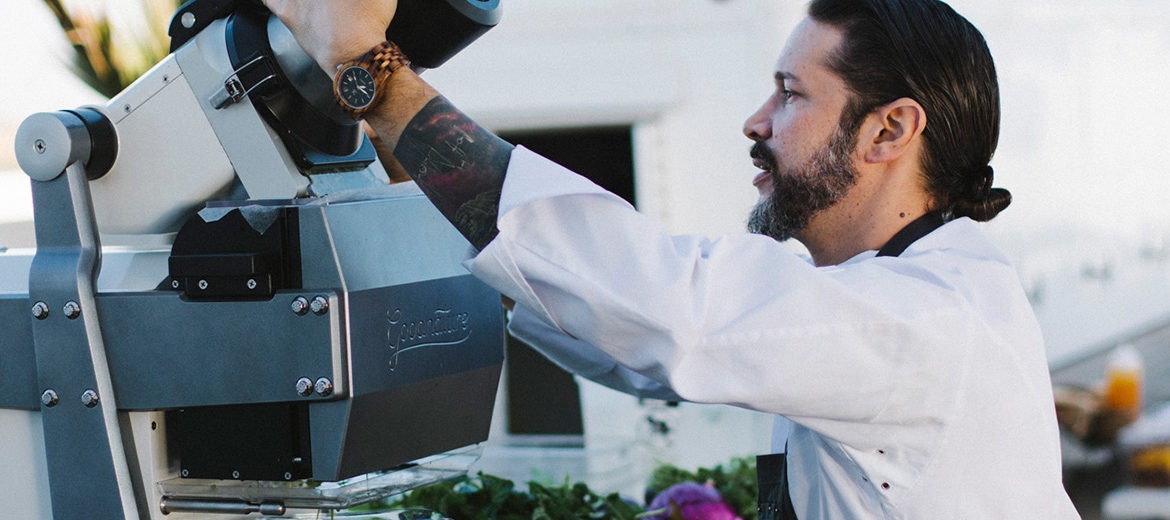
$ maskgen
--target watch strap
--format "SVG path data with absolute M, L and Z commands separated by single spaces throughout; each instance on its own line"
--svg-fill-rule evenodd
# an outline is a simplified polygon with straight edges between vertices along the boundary
M 339 73 L 334 78 L 334 95 L 341 108 L 355 118 L 359 118 L 377 106 L 384 97 L 385 86 L 393 73 L 401 67 L 410 65 L 410 61 L 394 42 L 388 40 L 380 43 L 359 57 L 341 64 L 338 69 Z M 375 96 L 373 101 L 364 107 L 354 107 L 348 104 L 340 92 L 341 71 L 353 66 L 362 67 L 371 73 L 374 78 L 375 86 Z

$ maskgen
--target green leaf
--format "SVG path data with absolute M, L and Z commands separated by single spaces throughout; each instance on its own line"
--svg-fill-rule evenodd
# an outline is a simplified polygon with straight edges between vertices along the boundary
M 402 508 L 413 507 L 429 509 L 456 520 L 562 520 L 567 519 L 636 520 L 650 516 L 641 505 L 628 502 L 615 493 L 600 495 L 581 482 L 573 483 L 567 478 L 559 485 L 550 485 L 534 481 L 527 482 L 526 491 L 517 490 L 513 481 L 480 472 L 474 477 L 467 476 L 417 489 L 390 501 L 386 506 Z M 647 493 L 650 497 L 677 483 L 689 481 L 712 483 L 731 507 L 745 520 L 757 520 L 755 459 L 733 459 L 726 467 L 700 468 L 693 472 L 667 465 L 657 468 L 651 476 Z M 671 514 L 678 516 L 677 507 Z

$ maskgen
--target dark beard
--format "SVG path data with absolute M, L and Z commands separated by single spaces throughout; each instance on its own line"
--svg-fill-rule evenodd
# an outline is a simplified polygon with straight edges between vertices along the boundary
M 749 232 L 769 236 L 779 241 L 786 241 L 805 229 L 813 217 L 841 200 L 856 183 L 858 174 L 851 161 L 851 152 L 856 142 L 856 131 L 843 130 L 834 133 L 827 144 L 818 151 L 802 169 L 779 165 L 774 156 L 764 143 L 758 142 L 752 147 L 751 156 L 765 162 L 771 177 L 773 188 L 772 194 L 757 204 L 750 214 L 747 225 Z

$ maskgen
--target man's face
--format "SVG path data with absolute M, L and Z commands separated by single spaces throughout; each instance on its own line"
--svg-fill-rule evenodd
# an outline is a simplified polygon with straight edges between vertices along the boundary
M 842 40 L 840 30 L 806 19 L 795 29 L 777 63 L 775 74 L 776 90 L 756 113 L 745 122 L 744 133 L 754 142 L 751 153 L 754 162 L 762 171 L 753 181 L 762 196 L 748 222 L 749 231 L 767 235 L 779 240 L 800 236 L 816 216 L 836 204 L 856 182 L 857 174 L 852 158 L 858 129 L 856 123 L 841 121 L 841 114 L 850 99 L 850 93 L 841 79 L 827 68 L 826 59 Z

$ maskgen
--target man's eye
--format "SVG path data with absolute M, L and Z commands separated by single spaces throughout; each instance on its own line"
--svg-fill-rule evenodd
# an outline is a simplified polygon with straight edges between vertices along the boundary
M 793 97 L 797 94 L 791 90 L 787 89 L 782 89 L 781 92 L 782 96 L 786 102 L 791 101 Z

